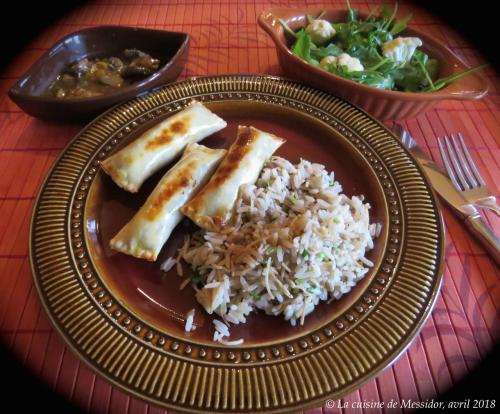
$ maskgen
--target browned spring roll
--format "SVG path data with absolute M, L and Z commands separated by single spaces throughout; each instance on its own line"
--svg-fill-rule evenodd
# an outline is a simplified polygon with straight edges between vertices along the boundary
M 199 226 L 209 231 L 221 231 L 228 223 L 231 217 L 233 208 L 238 195 L 239 188 L 242 184 L 255 183 L 267 159 L 286 141 L 274 135 L 259 130 L 253 127 L 239 126 L 236 140 L 230 147 L 226 156 L 206 186 L 189 202 L 180 210 Z
M 161 249 L 175 227 L 182 219 L 182 215 L 179 210 L 208 180 L 226 153 L 224 149 L 212 149 L 196 144 L 189 144 L 180 160 L 165 174 L 141 208 L 136 214 L 120 231 L 110 242 L 110 246 L 115 250 L 140 258 L 155 261 Z
M 201 103 L 195 101 L 181 111 L 154 126 L 128 145 L 102 162 L 102 168 L 114 180 L 117 185 L 130 192 L 137 192 L 145 180 L 180 155 L 188 144 L 195 143 L 220 130 L 226 126 L 226 122 L 208 109 Z

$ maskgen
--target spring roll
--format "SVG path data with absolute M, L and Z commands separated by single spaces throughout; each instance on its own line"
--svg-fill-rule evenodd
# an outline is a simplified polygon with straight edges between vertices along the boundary
M 114 181 L 117 185 L 130 192 L 136 193 L 145 180 L 161 168 L 175 159 L 185 148 L 190 143 L 195 143 L 222 129 L 227 125 L 225 121 L 206 108 L 202 103 L 194 101 L 191 105 L 178 113 L 168 118 L 151 128 L 130 144 L 102 162 L 102 168 Z
M 226 156 L 206 186 L 189 202 L 180 210 L 200 227 L 210 231 L 221 231 L 229 223 L 238 194 L 239 187 L 244 184 L 255 183 L 267 159 L 283 144 L 285 140 L 269 133 L 264 132 L 252 127 L 239 126 L 236 140 L 230 147 Z
M 178 223 L 182 220 L 183 216 L 179 210 L 185 203 L 204 186 L 222 160 L 227 151 L 223 149 L 212 149 L 196 144 L 189 144 L 180 160 L 165 174 L 141 208 L 110 242 L 111 248 L 120 252 L 155 262 L 161 249 Z

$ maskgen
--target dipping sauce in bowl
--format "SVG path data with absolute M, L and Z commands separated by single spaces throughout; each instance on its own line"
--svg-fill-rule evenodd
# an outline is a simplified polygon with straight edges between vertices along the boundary
M 127 86 L 138 80 L 152 75 L 160 67 L 160 61 L 137 49 L 125 49 L 120 57 L 115 56 L 107 58 L 97 59 L 91 59 L 85 58 L 67 66 L 51 85 L 47 91 L 49 95 L 59 98 L 89 97 L 98 96 L 113 92 L 122 87 Z
M 188 52 L 189 37 L 187 33 L 119 26 L 99 26 L 81 30 L 67 35 L 58 41 L 31 66 L 28 70 L 9 90 L 9 97 L 23 110 L 31 115 L 45 120 L 63 122 L 86 121 L 114 105 L 136 97 L 147 91 L 175 80 L 185 66 Z

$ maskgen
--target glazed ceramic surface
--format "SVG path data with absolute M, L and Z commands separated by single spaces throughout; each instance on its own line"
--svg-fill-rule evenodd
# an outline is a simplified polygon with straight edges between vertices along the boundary
M 258 23 L 268 33 L 275 44 L 278 57 L 282 69 L 288 77 L 302 81 L 310 85 L 344 98 L 365 110 L 377 118 L 383 120 L 396 120 L 414 117 L 433 107 L 441 101 L 447 99 L 469 100 L 482 98 L 488 92 L 488 85 L 480 74 L 473 74 L 460 79 L 439 91 L 430 93 L 425 92 L 415 93 L 385 90 L 358 83 L 334 74 L 310 64 L 296 56 L 290 50 L 294 40 L 287 36 L 278 19 L 284 20 L 295 31 L 307 24 L 306 15 L 316 16 L 323 12 L 323 9 L 310 9 L 306 10 L 277 8 L 265 11 L 260 15 Z M 423 43 L 422 50 L 439 61 L 440 65 L 440 77 L 448 76 L 462 71 L 468 68 L 451 50 L 432 37 L 412 29 L 408 28 L 401 34 L 405 36 L 416 36 L 422 39 Z M 325 11 L 324 19 L 335 22 L 342 22 L 347 20 L 347 12 L 342 10 L 330 9 Z M 361 13 L 360 18 L 367 17 Z
M 186 63 L 189 41 L 189 36 L 183 33 L 119 26 L 99 26 L 72 33 L 57 42 L 9 89 L 9 96 L 19 107 L 32 116 L 47 120 L 63 122 L 89 120 L 114 105 L 132 98 L 155 87 L 175 80 Z M 160 68 L 151 76 L 119 89 L 115 92 L 95 97 L 75 98 L 56 98 L 47 93 L 48 88 L 66 66 L 84 58 L 103 58 L 120 55 L 124 49 L 137 48 L 160 60 Z
M 135 395 L 165 407 L 187 412 L 288 412 L 318 405 L 328 398 L 339 398 L 376 375 L 406 348 L 428 316 L 439 291 L 443 261 L 443 232 L 440 214 L 433 194 L 418 166 L 387 128 L 343 100 L 285 79 L 262 76 L 223 76 L 194 79 L 174 84 L 109 111 L 85 128 L 66 149 L 42 187 L 34 213 L 31 231 L 31 258 L 35 282 L 47 311 L 58 330 L 82 359 L 106 378 Z M 252 125 L 288 139 L 276 154 L 297 163 L 301 157 L 333 169 L 346 195 L 364 194 L 371 207 L 371 221 L 383 223 L 383 230 L 368 257 L 376 263 L 370 273 L 341 301 L 320 304 L 303 325 L 294 328 L 282 318 L 253 313 L 246 324 L 231 327 L 231 338 L 245 338 L 243 346 L 228 347 L 212 342 L 212 318 L 197 304 L 191 286 L 178 290 L 183 280 L 174 269 L 167 273 L 160 272 L 161 261 L 175 254 L 185 235 L 197 229 L 186 219 L 179 225 L 163 249 L 157 262 L 149 263 L 110 250 L 109 239 L 132 217 L 168 167 L 151 177 L 136 195 L 118 188 L 100 169 L 99 162 L 138 136 L 154 124 L 185 107 L 195 97 L 228 122 L 227 128 L 201 142 L 209 147 L 228 147 L 235 138 L 237 124 Z M 189 309 L 196 308 L 195 332 L 184 333 L 184 316 Z

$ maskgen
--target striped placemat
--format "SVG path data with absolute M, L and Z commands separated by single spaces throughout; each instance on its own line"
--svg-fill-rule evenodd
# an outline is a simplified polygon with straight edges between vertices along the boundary
M 157 413 L 164 411 L 127 395 L 97 376 L 74 356 L 49 323 L 33 286 L 28 255 L 28 234 L 31 211 L 40 185 L 52 164 L 65 146 L 83 125 L 65 125 L 43 122 L 24 114 L 7 96 L 8 89 L 48 47 L 64 35 L 83 28 L 108 24 L 144 27 L 187 32 L 191 35 L 189 60 L 180 78 L 229 73 L 281 74 L 273 44 L 256 24 L 256 19 L 262 10 L 271 7 L 332 7 L 331 2 L 317 1 L 216 0 L 210 1 L 187 0 L 153 1 L 104 0 L 89 3 L 56 22 L 28 45 L 0 75 L 0 336 L 5 345 L 31 370 L 57 392 L 85 410 L 98 413 Z M 474 369 L 498 340 L 500 329 L 499 317 L 500 295 L 499 270 L 482 248 L 469 235 L 462 224 L 447 208 L 443 208 L 446 230 L 446 262 L 443 288 L 432 315 L 409 349 L 395 363 L 376 378 L 343 399 L 308 412 L 313 413 L 382 413 L 381 403 L 406 400 L 425 401 L 445 392 Z M 491 84 L 489 96 L 478 102 L 447 101 L 432 111 L 403 123 L 421 145 L 437 161 L 439 157 L 435 136 L 461 131 L 490 189 L 495 195 L 499 194 L 500 84 L 493 69 L 483 71 Z M 469 43 L 435 17 L 409 3 L 399 2 L 401 16 L 411 12 L 414 16 L 411 25 L 439 39 L 471 66 L 484 61 Z M 373 2 L 351 0 L 352 6 L 366 12 L 374 6 Z M 486 220 L 500 233 L 500 220 L 487 212 Z M 344 8 L 344 1 L 333 2 L 333 7 Z

